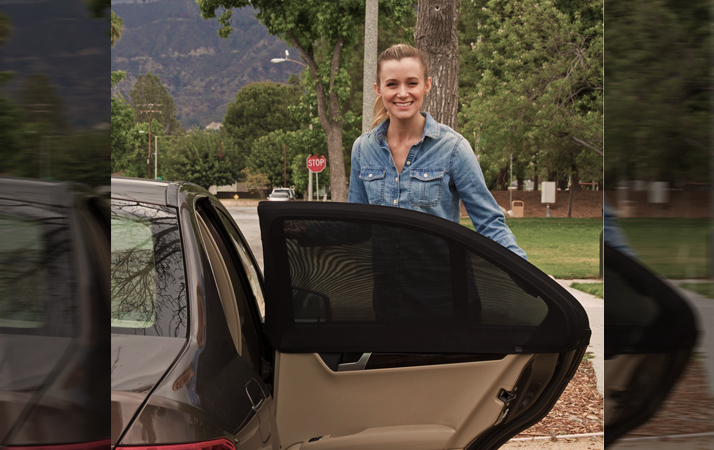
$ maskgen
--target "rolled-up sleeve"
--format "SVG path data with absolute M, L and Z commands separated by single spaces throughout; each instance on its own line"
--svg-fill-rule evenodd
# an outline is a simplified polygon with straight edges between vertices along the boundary
M 515 237 L 506 224 L 504 216 L 494 198 L 486 186 L 482 171 L 474 153 L 466 139 L 461 138 L 454 148 L 451 160 L 451 169 L 454 185 L 477 232 L 500 244 L 527 260 L 526 253 L 517 245 Z
M 367 194 L 363 183 L 359 176 L 361 169 L 360 159 L 361 145 L 361 137 L 354 141 L 351 156 L 351 170 L 349 186 L 348 202 L 353 203 L 360 203 L 365 204 L 369 203 Z

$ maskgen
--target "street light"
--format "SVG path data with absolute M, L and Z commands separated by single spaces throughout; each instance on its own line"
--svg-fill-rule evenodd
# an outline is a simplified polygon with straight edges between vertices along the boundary
M 275 63 L 276 64 L 281 63 L 287 61 L 293 62 L 299 64 L 307 69 L 307 65 L 299 61 L 291 59 L 288 58 L 290 53 L 286 49 L 285 54 L 286 54 L 285 58 L 275 58 L 271 59 L 271 63 Z

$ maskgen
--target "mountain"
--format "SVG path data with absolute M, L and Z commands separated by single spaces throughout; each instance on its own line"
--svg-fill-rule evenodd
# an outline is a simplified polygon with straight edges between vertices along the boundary
M 106 70 L 110 60 L 108 29 L 107 19 L 91 19 L 85 2 L 80 0 L 17 1 L 0 0 L 0 11 L 12 21 L 11 37 L 0 48 L 0 71 L 11 71 L 15 73 L 13 81 L 2 87 L 2 93 L 15 100 L 23 83 L 32 74 L 42 74 L 47 76 L 62 100 L 65 121 L 76 128 L 107 127 L 110 120 L 110 112 L 108 106 L 109 85 Z
M 218 20 L 202 20 L 195 0 L 112 1 L 112 10 L 123 19 L 125 27 L 122 37 L 111 51 L 111 71 L 122 70 L 127 72 L 127 78 L 117 88 L 128 101 L 130 91 L 138 75 L 150 72 L 159 76 L 173 98 L 178 111 L 177 118 L 185 128 L 197 126 L 202 128 L 214 121 L 222 121 L 228 103 L 235 100 L 235 95 L 241 87 L 252 82 L 263 81 L 286 82 L 291 74 L 300 72 L 301 66 L 294 63 L 271 64 L 270 59 L 284 56 L 289 46 L 275 37 L 269 35 L 267 29 L 254 17 L 255 11 L 250 7 L 234 10 L 232 22 L 234 30 L 228 40 L 217 37 Z M 293 58 L 297 59 L 297 51 L 292 50 Z

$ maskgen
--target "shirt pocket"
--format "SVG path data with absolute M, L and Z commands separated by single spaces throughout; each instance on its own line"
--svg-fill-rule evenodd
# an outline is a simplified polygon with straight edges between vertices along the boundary
M 382 168 L 362 168 L 359 176 L 363 183 L 368 197 L 369 204 L 379 205 L 384 203 L 384 194 L 386 169 Z
M 439 204 L 441 200 L 443 181 L 445 169 L 431 168 L 412 168 L 410 172 L 409 195 L 409 201 L 412 206 L 435 206 Z

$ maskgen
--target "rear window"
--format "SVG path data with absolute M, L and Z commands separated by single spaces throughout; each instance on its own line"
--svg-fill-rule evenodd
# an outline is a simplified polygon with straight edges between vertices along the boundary
M 76 335 L 77 297 L 74 275 L 74 248 L 70 239 L 68 219 L 61 208 L 4 200 L 0 200 L 0 331 L 4 334 L 16 334 L 70 337 Z
M 184 265 L 176 208 L 113 200 L 111 207 L 111 324 L 113 333 L 148 335 L 171 337 L 185 337 L 188 317 Z
M 272 194 L 271 197 L 276 198 L 280 197 L 281 198 L 289 198 L 289 194 L 287 192 L 283 191 L 277 191 Z

